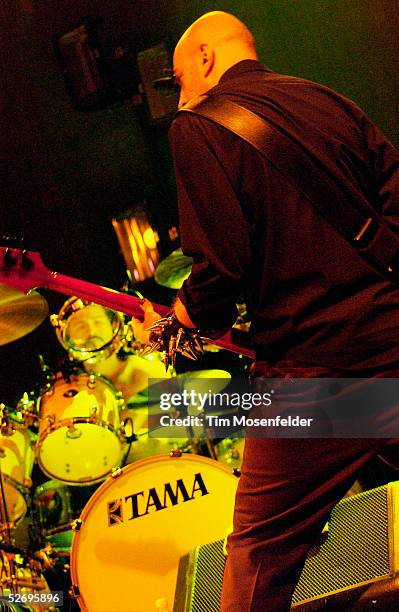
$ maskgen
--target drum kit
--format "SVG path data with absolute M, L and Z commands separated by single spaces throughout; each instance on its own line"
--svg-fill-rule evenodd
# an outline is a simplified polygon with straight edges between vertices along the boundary
M 208 432 L 187 431 L 187 438 L 157 438 L 148 428 L 148 377 L 161 378 L 162 359 L 155 354 L 143 357 L 122 314 L 74 296 L 65 302 L 58 314 L 50 317 L 58 340 L 69 356 L 61 372 L 53 372 L 43 363 L 44 382 L 38 391 L 25 393 L 14 409 L 0 403 L 0 564 L 0 599 L 12 594 L 40 594 L 66 588 L 82 610 L 97 612 L 113 610 L 172 610 L 179 563 L 194 547 L 224 537 L 232 522 L 232 513 L 243 448 L 243 439 L 213 440 Z M 26 294 L 0 284 L 0 344 L 5 344 L 25 335 L 37 327 L 48 315 L 47 301 L 36 293 Z M 180 374 L 169 372 L 168 376 L 177 377 L 181 388 L 201 384 L 201 379 L 215 378 L 223 388 L 231 376 L 224 370 L 203 370 Z M 168 280 L 168 261 L 161 262 L 158 273 L 160 284 L 178 286 L 187 275 L 187 257 L 173 254 L 173 269 Z M 120 391 L 118 385 L 121 375 L 107 377 L 107 364 L 118 365 L 126 375 L 130 367 L 146 373 L 145 384 Z M 29 549 L 15 547 L 15 531 L 22 522 L 29 522 Z M 5 608 L 12 610 L 57 610 L 56 604 L 35 606 L 34 599 L 24 599 L 31 604 Z M 49 479 L 33 488 L 32 475 L 35 463 Z M 180 257 L 180 279 L 175 260 Z

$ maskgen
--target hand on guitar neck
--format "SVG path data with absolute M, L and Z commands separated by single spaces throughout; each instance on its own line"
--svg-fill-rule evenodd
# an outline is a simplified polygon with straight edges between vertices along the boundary
M 149 339 L 150 333 L 148 329 L 151 325 L 161 318 L 162 318 L 160 314 L 155 311 L 152 303 L 147 299 L 141 299 L 139 305 L 143 312 L 144 316 L 143 320 L 133 317 L 131 320 L 130 324 L 134 334 L 135 339 L 144 344 L 149 344 Z

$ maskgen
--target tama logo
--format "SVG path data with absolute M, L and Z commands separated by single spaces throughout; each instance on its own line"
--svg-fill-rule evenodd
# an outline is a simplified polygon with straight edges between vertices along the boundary
M 127 496 L 123 498 L 116 499 L 107 503 L 108 526 L 113 526 L 122 523 L 126 520 L 132 520 L 146 515 L 152 512 L 157 512 L 176 505 L 182 503 L 192 500 L 196 497 L 203 496 L 209 494 L 201 474 L 196 472 L 193 482 L 185 483 L 182 478 L 177 480 L 175 484 L 169 483 L 165 483 L 161 488 L 152 487 L 146 491 L 140 491 Z

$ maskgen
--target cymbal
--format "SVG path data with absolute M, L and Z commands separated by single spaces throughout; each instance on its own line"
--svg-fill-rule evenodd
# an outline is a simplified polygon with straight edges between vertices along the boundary
M 46 317 L 48 313 L 48 305 L 46 300 L 41 295 L 32 290 L 28 295 L 4 284 L 0 284 L 0 345 L 4 345 L 25 336 L 39 326 Z
M 208 370 L 204 370 L 192 371 L 179 375 L 182 379 L 184 385 L 184 389 L 190 392 L 192 389 L 196 393 L 205 393 L 209 391 L 215 393 L 219 392 L 226 387 L 231 379 L 231 375 L 226 371 L 218 369 L 210 369 Z
M 219 392 L 228 385 L 231 379 L 231 375 L 226 371 L 217 369 L 212 370 L 202 370 L 185 372 L 173 377 L 162 380 L 158 379 L 146 389 L 129 399 L 127 407 L 131 408 L 144 406 L 148 407 L 149 402 L 157 404 L 150 412 L 158 413 L 159 409 L 157 405 L 159 397 L 159 393 L 168 391 L 179 392 L 185 390 L 188 392 L 192 391 L 205 393 L 210 390 L 214 393 Z
M 154 278 L 157 283 L 162 286 L 173 289 L 180 289 L 184 281 L 190 274 L 192 266 L 192 258 L 184 255 L 181 249 L 181 247 L 173 252 L 163 260 L 159 264 L 155 272 Z

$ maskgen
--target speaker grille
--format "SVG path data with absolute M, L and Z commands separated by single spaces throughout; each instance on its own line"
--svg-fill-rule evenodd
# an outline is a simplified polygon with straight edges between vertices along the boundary
M 209 612 L 219 610 L 221 590 L 225 561 L 223 550 L 223 540 L 219 540 L 197 548 L 195 552 L 195 567 L 193 575 L 193 584 L 197 584 L 197 580 L 201 580 L 201 589 L 193 588 L 190 612 Z
M 336 505 L 329 518 L 328 537 L 323 534 L 309 552 L 301 577 L 293 596 L 293 603 L 329 593 L 381 577 L 389 576 L 390 572 L 387 496 L 387 487 L 385 486 L 346 498 Z
M 336 591 L 347 589 L 362 583 L 389 576 L 391 572 L 390 559 L 387 485 L 342 500 L 336 505 L 329 518 L 328 532 L 324 532 L 310 550 L 299 582 L 293 596 L 292 604 L 328 595 Z M 220 598 L 225 559 L 223 553 L 223 539 L 197 548 L 192 555 L 191 564 L 192 577 L 191 590 L 183 612 L 219 612 Z

